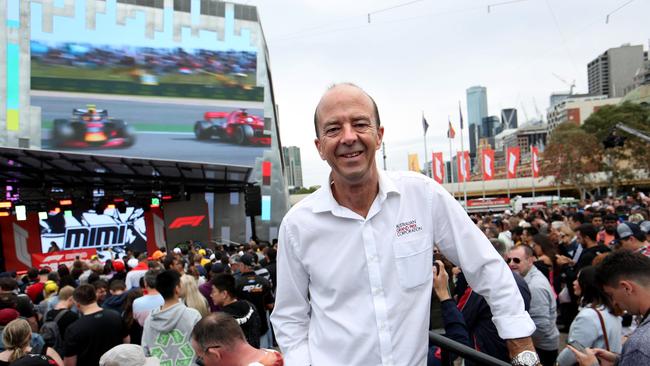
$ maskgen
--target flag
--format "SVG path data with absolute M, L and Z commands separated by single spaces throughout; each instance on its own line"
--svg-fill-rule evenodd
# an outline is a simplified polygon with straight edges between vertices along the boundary
M 490 149 L 482 149 L 482 156 L 483 178 L 485 180 L 490 180 L 494 179 L 494 150 Z
M 442 152 L 434 152 L 432 155 L 432 163 L 433 177 L 438 183 L 442 184 L 444 181 L 444 163 L 443 156 Z
M 421 172 L 421 168 L 420 170 L 418 155 L 416 154 L 409 154 L 408 157 L 408 168 L 410 171 Z
M 455 131 L 452 124 L 450 120 L 448 120 L 448 126 L 447 137 L 450 139 L 454 139 L 455 137 Z
M 507 155 L 506 159 L 507 165 L 507 177 L 508 179 L 512 178 L 516 178 L 517 174 L 517 169 L 520 157 L 520 147 L 507 147 Z
M 461 106 L 461 102 L 459 100 L 459 108 L 460 124 L 460 128 L 462 131 L 463 127 L 463 118 Z
M 460 150 L 457 154 L 458 179 L 459 182 L 463 182 L 471 180 L 469 174 L 470 171 L 470 166 L 469 151 L 460 152 Z
M 532 175 L 534 178 L 539 177 L 540 170 L 539 167 L 539 151 L 537 147 L 533 146 L 531 148 L 531 165 Z
M 424 132 L 425 136 L 428 129 L 429 125 L 424 116 L 422 116 L 422 124 Z

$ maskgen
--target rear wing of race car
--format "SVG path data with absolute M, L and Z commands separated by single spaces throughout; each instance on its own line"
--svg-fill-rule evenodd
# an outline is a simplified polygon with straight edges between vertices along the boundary
M 90 112 L 88 109 L 78 108 L 74 108 L 72 112 L 73 117 L 74 116 L 81 116 Z M 108 111 L 105 109 L 95 109 L 95 113 L 102 117 L 108 117 Z

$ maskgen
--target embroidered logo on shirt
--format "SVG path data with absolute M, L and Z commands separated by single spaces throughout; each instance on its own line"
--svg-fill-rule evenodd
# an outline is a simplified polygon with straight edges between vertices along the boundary
M 420 232 L 423 228 L 416 223 L 418 222 L 414 219 L 409 221 L 397 224 L 396 227 L 396 236 L 399 237 L 416 232 Z

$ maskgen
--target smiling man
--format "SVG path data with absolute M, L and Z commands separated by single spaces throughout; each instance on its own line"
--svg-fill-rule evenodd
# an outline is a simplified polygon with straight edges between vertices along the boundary
M 509 269 L 487 239 L 472 222 L 462 208 L 444 188 L 425 176 L 409 172 L 384 172 L 377 169 L 375 153 L 380 148 L 384 132 L 375 101 L 359 87 L 348 83 L 334 85 L 323 95 L 314 113 L 315 144 L 320 156 L 332 167 L 327 183 L 319 190 L 293 207 L 285 217 L 280 228 L 275 309 L 271 317 L 278 342 L 285 356 L 286 365 L 328 365 L 424 365 L 426 361 L 430 302 L 432 292 L 432 263 L 434 242 L 438 245 L 444 255 L 462 268 L 472 288 L 486 298 L 494 315 L 493 319 L 501 337 L 508 340 L 508 347 L 516 365 L 533 365 L 539 362 L 529 337 L 534 332 L 534 324 L 524 309 L 524 304 Z

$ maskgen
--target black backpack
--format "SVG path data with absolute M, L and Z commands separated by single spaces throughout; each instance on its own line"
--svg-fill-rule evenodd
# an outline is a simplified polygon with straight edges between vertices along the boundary
M 43 338 L 46 346 L 53 348 L 60 354 L 63 348 L 63 340 L 58 324 L 59 321 L 68 310 L 64 309 L 57 314 L 53 319 L 44 323 L 41 327 L 39 332 Z

